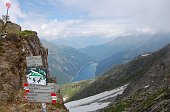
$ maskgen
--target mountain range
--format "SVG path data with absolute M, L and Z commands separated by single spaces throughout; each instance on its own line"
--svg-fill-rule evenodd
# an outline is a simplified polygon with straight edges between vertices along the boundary
M 105 60 L 100 61 L 97 68 L 96 73 L 97 76 L 107 71 L 113 67 L 114 66 L 120 64 L 126 63 L 130 61 L 136 57 L 136 56 L 151 52 L 158 50 L 167 44 L 170 43 L 170 33 L 156 33 L 158 34 L 150 35 L 149 38 L 143 38 L 148 40 L 142 41 L 138 45 L 133 47 L 133 49 L 128 49 L 128 47 L 125 51 L 121 51 L 117 53 L 116 53 L 109 57 L 104 59 Z
M 89 55 L 89 56 L 94 58 L 99 62 L 115 54 L 129 50 L 133 50 L 133 49 L 137 48 L 147 41 L 150 37 L 150 35 L 132 35 L 128 36 L 124 36 L 118 37 L 115 39 L 107 43 L 99 45 L 88 46 L 88 47 L 80 49 L 82 51 Z

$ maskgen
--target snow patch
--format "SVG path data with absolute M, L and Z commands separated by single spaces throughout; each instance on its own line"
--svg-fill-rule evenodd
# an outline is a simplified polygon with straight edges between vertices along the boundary
M 125 89 L 127 85 L 120 87 L 116 89 L 110 91 L 106 91 L 102 93 L 92 96 L 85 98 L 75 101 L 69 102 L 65 104 L 67 108 L 68 108 L 70 112 L 81 112 L 79 111 L 84 112 L 95 111 L 99 109 L 101 109 L 105 107 L 107 107 L 110 102 L 108 102 L 104 101 L 104 100 L 115 97 L 119 94 L 122 94 Z
M 105 103 L 100 103 L 94 102 L 96 103 L 91 103 L 90 105 L 80 106 L 76 107 L 72 107 L 68 110 L 71 112 L 83 112 L 96 111 L 97 110 L 108 106 L 109 102 Z

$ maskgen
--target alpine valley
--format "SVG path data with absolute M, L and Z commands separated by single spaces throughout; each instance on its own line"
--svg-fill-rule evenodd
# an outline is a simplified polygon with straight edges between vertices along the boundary
M 49 49 L 49 55 L 48 59 L 49 63 L 49 69 L 50 75 L 51 73 L 53 77 L 57 77 L 59 83 L 63 84 L 64 83 L 78 81 L 92 79 L 101 75 L 109 70 L 115 66 L 121 64 L 126 64 L 137 56 L 152 52 L 158 50 L 170 42 L 170 33 L 158 33 L 150 35 L 146 34 L 136 35 L 124 36 L 118 37 L 110 42 L 104 44 L 92 46 L 89 46 L 85 48 L 78 49 L 71 47 L 63 45 L 58 45 L 52 44 L 56 42 L 48 42 L 44 40 L 42 40 L 43 45 Z

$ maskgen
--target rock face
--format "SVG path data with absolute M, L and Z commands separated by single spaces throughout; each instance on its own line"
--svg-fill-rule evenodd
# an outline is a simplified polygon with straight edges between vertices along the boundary
M 23 95 L 23 83 L 26 82 L 26 56 L 32 56 L 41 55 L 43 60 L 43 67 L 47 67 L 48 66 L 47 59 L 47 49 L 44 48 L 40 42 L 36 32 L 30 31 L 21 31 L 20 32 L 21 28 L 20 26 L 13 23 L 8 23 L 7 26 L 7 31 L 8 33 L 6 38 L 4 39 L 0 38 L 0 112 L 6 112 L 7 110 L 10 112 L 21 112 L 40 111 L 41 106 L 38 104 L 23 103 L 22 101 Z

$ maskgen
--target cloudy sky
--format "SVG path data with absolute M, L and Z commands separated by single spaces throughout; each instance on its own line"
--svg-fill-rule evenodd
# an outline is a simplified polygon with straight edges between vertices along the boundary
M 0 15 L 5 14 L 6 10 L 5 3 L 9 1 L 12 5 L 9 12 L 11 20 L 21 25 L 23 29 L 27 29 L 34 30 L 38 32 L 40 38 L 51 40 L 59 39 L 64 38 L 81 37 L 92 36 L 101 36 L 107 38 L 112 38 L 118 35 L 126 35 L 136 33 L 152 33 L 162 31 L 170 31 L 170 0 L 0 0 Z

